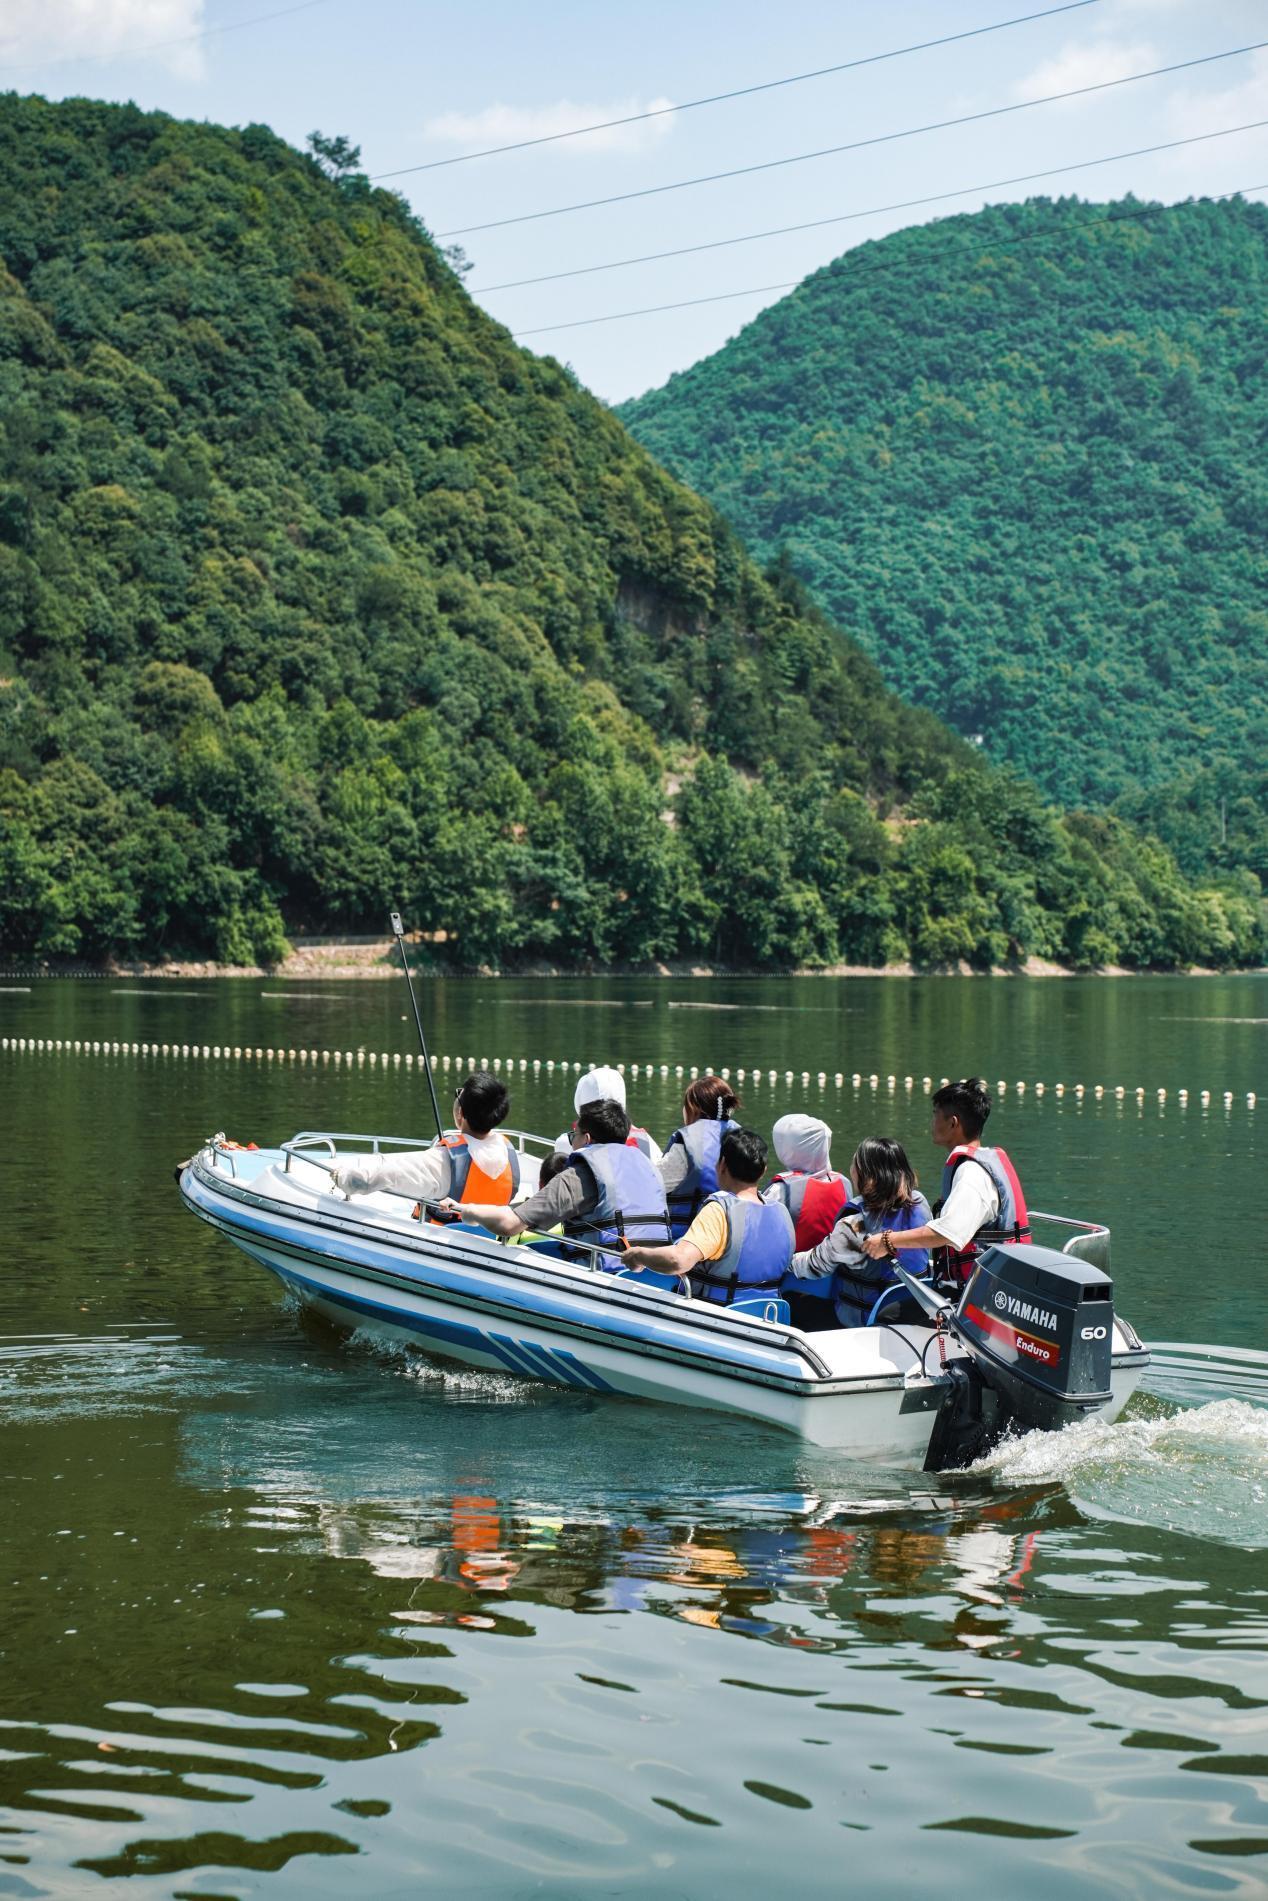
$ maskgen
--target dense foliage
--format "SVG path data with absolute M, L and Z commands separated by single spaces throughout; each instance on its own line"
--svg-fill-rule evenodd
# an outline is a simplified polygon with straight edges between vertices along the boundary
M 813 276 L 721 350 L 622 412 L 641 441 L 724 510 L 760 557 L 783 549 L 825 610 L 878 659 L 889 685 L 1027 772 L 1062 803 L 1111 804 L 1158 824 L 1192 869 L 1265 865 L 1268 806 L 1250 776 L 1268 741 L 1268 206 L 1236 199 L 1163 210 L 1130 201 L 1096 207 L 1073 199 L 998 207 L 909 230 L 854 250 Z M 1231 784 L 1251 804 L 1233 838 L 1218 814 Z
M 274 958 L 292 928 L 374 929 L 397 896 L 446 956 L 465 963 L 709 955 L 733 963 L 1048 955 L 1079 963 L 1237 960 L 1255 953 L 1254 902 L 1186 886 L 1171 859 L 1118 822 L 1059 819 L 1024 782 L 992 774 L 927 713 L 911 713 L 885 691 L 871 662 L 808 607 L 787 575 L 760 575 L 714 510 L 667 475 L 556 362 L 532 358 L 471 304 L 449 264 L 395 196 L 369 188 L 346 141 L 319 138 L 303 157 L 260 126 L 234 132 L 95 103 L 4 99 L 0 112 L 0 949 L 94 956 L 178 951 Z

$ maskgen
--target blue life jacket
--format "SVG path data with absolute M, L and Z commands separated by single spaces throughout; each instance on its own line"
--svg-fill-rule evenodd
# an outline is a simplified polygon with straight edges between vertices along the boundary
M 641 1246 L 666 1246 L 669 1241 L 669 1219 L 663 1183 L 659 1171 L 638 1148 L 621 1143 L 591 1143 L 573 1152 L 569 1164 L 583 1173 L 588 1170 L 598 1190 L 598 1202 L 591 1212 L 566 1219 L 564 1225 L 566 1235 L 602 1247 L 615 1247 L 621 1237 Z
M 855 1273 L 838 1266 L 834 1271 L 832 1290 L 838 1325 L 844 1327 L 863 1326 L 879 1293 L 899 1280 L 889 1259 L 875 1260 L 864 1257 Z M 924 1226 L 931 1217 L 931 1210 L 923 1195 L 917 1192 L 908 1206 L 887 1212 L 872 1213 L 854 1201 L 848 1206 L 844 1218 L 858 1219 L 864 1234 L 895 1233 Z M 897 1261 L 911 1274 L 919 1276 L 926 1274 L 929 1262 L 929 1250 L 900 1248 L 896 1250 Z M 900 1317 L 900 1305 L 896 1301 L 887 1312 L 894 1320 Z
M 740 1126 L 731 1119 L 701 1120 L 681 1126 L 671 1137 L 666 1149 L 667 1154 L 678 1144 L 686 1150 L 689 1162 L 687 1173 L 668 1201 L 673 1240 L 680 1239 L 705 1201 L 718 1192 L 717 1166 L 722 1138 L 729 1130 Z
M 707 1198 L 723 1207 L 727 1226 L 727 1244 L 720 1258 L 700 1262 L 690 1273 L 692 1293 L 698 1298 L 728 1304 L 742 1296 L 766 1290 L 777 1293 L 794 1252 L 794 1230 L 791 1218 L 783 1203 L 763 1203 L 721 1191 Z

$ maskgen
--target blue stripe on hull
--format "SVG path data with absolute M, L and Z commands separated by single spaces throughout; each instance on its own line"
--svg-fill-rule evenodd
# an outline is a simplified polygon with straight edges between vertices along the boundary
M 612 1392 L 618 1390 L 567 1350 L 546 1348 L 497 1334 L 489 1334 L 465 1323 L 394 1307 L 314 1281 L 248 1248 L 244 1249 L 287 1283 L 362 1317 L 384 1321 L 433 1340 L 460 1347 L 499 1361 L 513 1374 L 578 1390 Z
M 393 1253 L 390 1241 L 357 1240 L 337 1232 L 319 1230 L 321 1246 L 258 1209 L 234 1206 L 232 1220 L 225 1219 L 223 1204 L 196 1179 L 185 1194 L 195 1207 L 215 1213 L 229 1237 L 253 1255 L 248 1235 L 317 1253 L 332 1270 L 355 1274 L 367 1263 L 417 1283 L 421 1291 L 444 1300 L 449 1293 L 468 1291 L 484 1264 L 457 1261 L 450 1265 L 429 1258 L 424 1264 Z M 670 1315 L 636 1315 L 627 1310 L 607 1308 L 600 1321 L 610 1345 L 636 1349 L 644 1343 L 664 1345 L 678 1352 L 687 1351 L 699 1367 L 727 1376 L 746 1370 L 805 1381 L 808 1369 L 788 1347 L 769 1346 L 731 1334 L 724 1342 L 713 1341 L 705 1331 L 685 1327 Z M 593 1314 L 578 1316 L 574 1296 L 552 1297 L 539 1288 L 504 1280 L 497 1287 L 503 1305 L 517 1308 L 526 1322 L 549 1328 L 553 1319 L 595 1325 Z M 489 1344 L 481 1349 L 494 1357 L 502 1358 Z M 566 1384 L 562 1367 L 552 1376 Z

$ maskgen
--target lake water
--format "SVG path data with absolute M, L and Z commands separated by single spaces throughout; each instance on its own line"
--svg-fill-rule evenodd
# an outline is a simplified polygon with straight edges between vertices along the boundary
M 1268 1891 L 1268 1329 L 1263 1295 L 1268 978 L 1221 979 L 435 983 L 424 987 L 433 1050 L 453 1056 L 809 1070 L 812 1084 L 742 1086 L 753 1123 L 805 1106 L 834 1124 L 839 1163 L 862 1134 L 896 1133 L 933 1180 L 919 1077 L 978 1071 L 1011 1084 L 992 1122 L 1039 1207 L 1110 1220 L 1119 1306 L 1146 1338 L 1224 1351 L 1167 1350 L 1123 1423 L 1024 1441 L 954 1479 L 871 1467 L 721 1418 L 444 1372 L 304 1322 L 260 1269 L 180 1208 L 171 1170 L 212 1129 L 271 1144 L 304 1126 L 427 1132 L 420 1077 L 380 1066 L 0 1050 L 0 1141 L 5 1162 L 0 1291 L 0 1897 L 531 1895 L 973 1894 L 1022 1883 L 1031 1897 L 1262 1896 Z M 385 1052 L 413 1048 L 403 987 L 242 982 L 40 982 L 0 993 L 0 1036 Z M 572 1077 L 516 1076 L 514 1121 L 552 1133 L 570 1121 Z M 673 1075 L 630 1084 L 637 1117 L 663 1135 L 676 1121 Z

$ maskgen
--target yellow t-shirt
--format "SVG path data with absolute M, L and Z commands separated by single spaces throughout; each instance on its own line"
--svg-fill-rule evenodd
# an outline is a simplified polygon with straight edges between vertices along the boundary
M 728 1224 L 725 1210 L 719 1202 L 710 1200 L 699 1210 L 682 1239 L 699 1250 L 700 1258 L 705 1261 L 715 1261 L 723 1255 L 726 1249 Z

